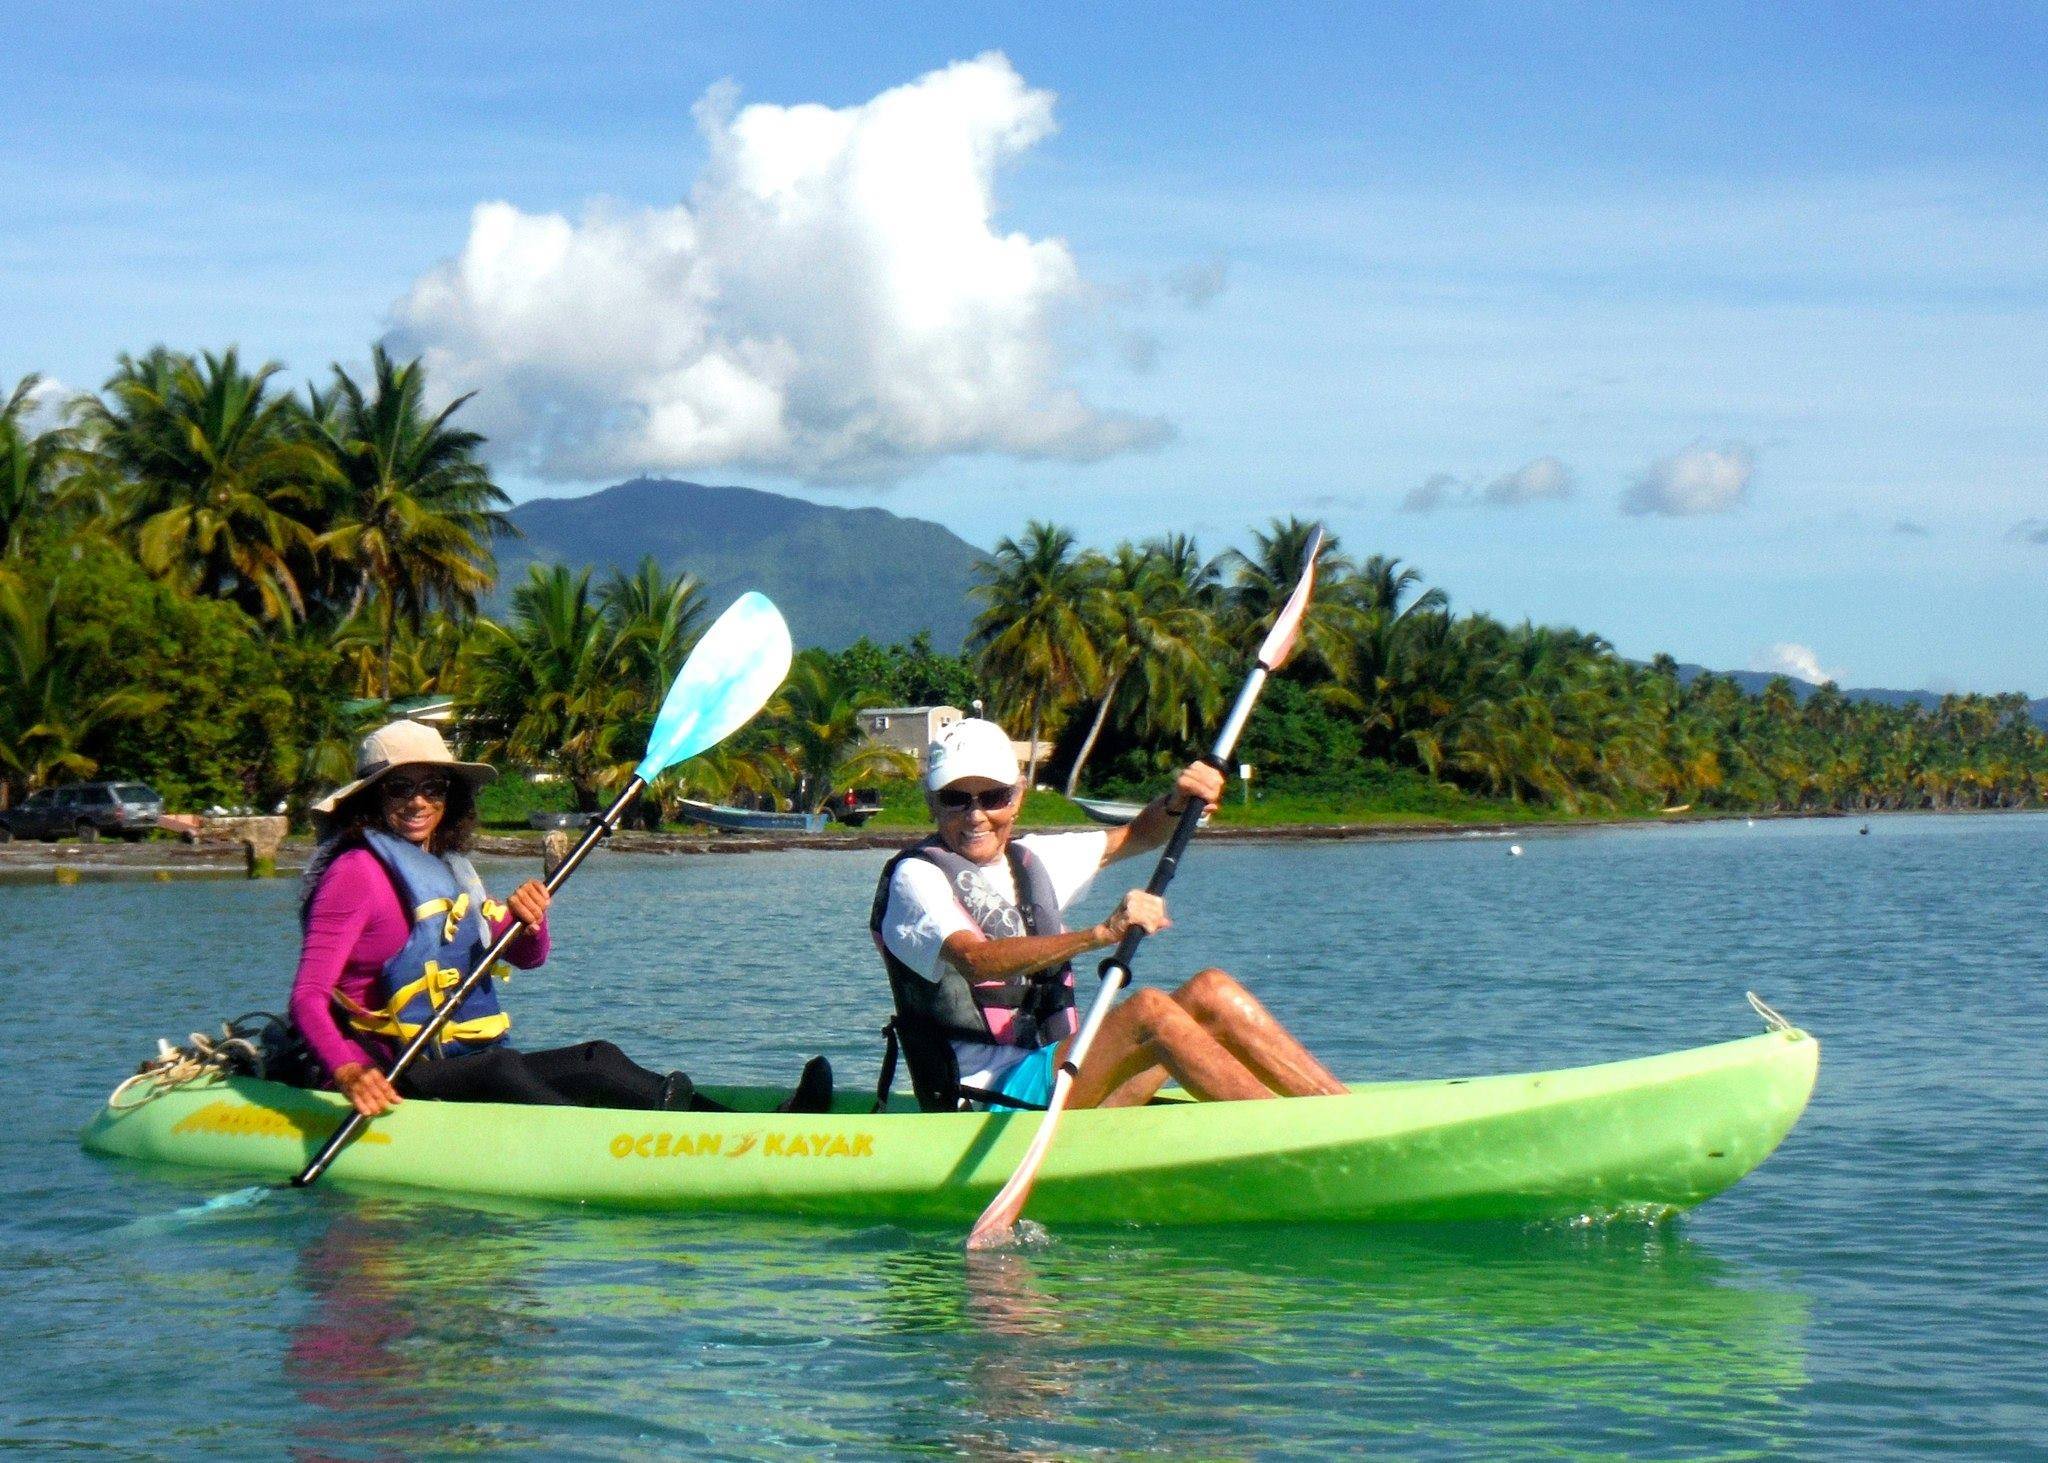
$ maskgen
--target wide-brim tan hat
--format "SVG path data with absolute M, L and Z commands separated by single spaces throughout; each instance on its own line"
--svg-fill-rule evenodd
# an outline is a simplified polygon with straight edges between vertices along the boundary
M 398 720 L 372 731 L 360 742 L 355 779 L 312 805 L 314 811 L 329 815 L 346 799 L 375 783 L 386 774 L 403 766 L 435 765 L 465 779 L 473 789 L 494 780 L 498 774 L 490 764 L 457 761 L 437 729 L 409 720 Z

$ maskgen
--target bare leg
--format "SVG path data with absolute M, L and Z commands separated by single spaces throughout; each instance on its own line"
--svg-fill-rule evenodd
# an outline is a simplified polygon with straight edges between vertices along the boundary
M 1266 1086 L 1284 1096 L 1342 1095 L 1348 1089 L 1293 1037 L 1254 996 L 1221 969 L 1211 968 L 1203 970 L 1173 993 L 1172 1000 L 1190 1013 L 1200 1025 Z
M 1271 1097 L 1273 1093 L 1185 1010 L 1160 991 L 1140 990 L 1109 1014 L 1080 1070 L 1070 1102 L 1078 1108 L 1147 1101 L 1168 1076 L 1201 1100 L 1247 1100 Z

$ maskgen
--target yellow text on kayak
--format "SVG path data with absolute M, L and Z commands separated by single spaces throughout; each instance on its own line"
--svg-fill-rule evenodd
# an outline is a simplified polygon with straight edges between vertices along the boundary
M 747 1133 L 736 1135 L 702 1132 L 696 1134 L 663 1132 L 638 1134 L 620 1133 L 610 1141 L 609 1148 L 614 1159 L 723 1156 L 734 1159 L 751 1154 L 766 1158 L 873 1158 L 873 1134 L 791 1133 Z

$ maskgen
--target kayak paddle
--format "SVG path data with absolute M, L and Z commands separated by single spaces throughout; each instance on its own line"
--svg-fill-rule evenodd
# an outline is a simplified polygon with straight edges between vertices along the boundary
M 1017 1169 L 980 1216 L 966 1241 L 968 1250 L 992 1249 L 1009 1241 L 1047 1152 L 1081 1066 L 1114 1001 L 1131 979 L 1130 963 L 1146 932 L 1133 924 L 1099 968 L 1101 985 L 1057 1072 L 1053 1093 L 1035 1136 Z M 1268 677 L 1284 665 L 1295 647 L 1310 598 L 1323 533 L 1318 526 L 1309 540 L 1299 580 L 1261 645 L 1254 666 L 1204 761 L 1223 771 Z M 1179 861 L 1199 823 L 1203 809 L 1199 801 L 1190 797 L 1145 889 L 1154 896 L 1163 893 L 1175 875 Z
M 782 616 L 766 596 L 749 591 L 732 604 L 697 642 L 664 699 L 642 762 L 609 808 L 599 815 L 544 883 L 551 896 L 567 881 L 594 846 L 611 832 L 640 791 L 662 771 L 717 744 L 749 721 L 783 683 L 792 661 L 792 641 Z M 401 1051 L 387 1075 L 394 1080 L 407 1070 L 525 926 L 515 921 L 496 939 L 477 964 Z M 309 1164 L 291 1182 L 295 1188 L 312 1185 L 369 1120 L 353 1110 Z

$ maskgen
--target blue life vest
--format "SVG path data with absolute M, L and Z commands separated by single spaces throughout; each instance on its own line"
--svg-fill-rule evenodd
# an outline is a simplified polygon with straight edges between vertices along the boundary
M 461 854 L 431 855 L 410 842 L 378 830 L 364 829 L 363 839 L 388 873 L 413 926 L 406 942 L 385 964 L 373 991 L 379 1005 L 371 1010 L 336 993 L 335 1000 L 355 1031 L 404 1043 L 417 1034 L 490 947 L 490 923 L 504 916 L 505 905 L 488 900 L 475 868 Z M 497 1001 L 492 977 L 508 973 L 502 963 L 476 985 L 436 1035 L 430 1055 L 450 1056 L 483 1049 L 503 1040 L 511 1023 Z

